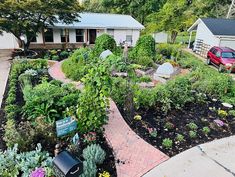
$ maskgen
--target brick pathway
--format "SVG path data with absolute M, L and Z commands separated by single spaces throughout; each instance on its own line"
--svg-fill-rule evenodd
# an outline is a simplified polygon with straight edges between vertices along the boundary
M 135 133 L 134 133 L 126 123 L 120 113 L 115 103 L 111 99 L 110 108 L 109 121 L 107 125 L 105 125 L 105 136 L 110 145 L 112 146 L 116 160 L 117 176 L 120 177 L 140 177 L 161 163 L 169 158 L 169 157 L 149 144 L 143 140 Z M 71 80 L 66 78 L 64 74 L 61 70 L 61 62 L 56 62 L 49 70 L 50 75 L 55 79 L 59 80 L 63 82 L 68 83 L 72 82 Z M 75 84 L 81 84 L 79 83 L 75 82 Z

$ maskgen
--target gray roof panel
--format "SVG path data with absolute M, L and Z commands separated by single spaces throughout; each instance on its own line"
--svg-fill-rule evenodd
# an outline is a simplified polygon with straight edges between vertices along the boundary
M 219 35 L 223 36 L 221 35 L 228 36 L 235 36 L 235 20 L 233 19 L 224 19 L 208 18 L 201 18 L 201 19 L 214 35 Z
M 116 29 L 144 29 L 144 26 L 141 24 L 139 22 L 129 15 L 113 14 L 93 13 L 79 13 L 80 16 L 79 21 L 81 22 L 76 22 L 69 24 L 59 23 L 55 24 L 55 27 L 77 28 L 98 28 L 103 29 L 101 28 L 107 29 L 105 28 Z

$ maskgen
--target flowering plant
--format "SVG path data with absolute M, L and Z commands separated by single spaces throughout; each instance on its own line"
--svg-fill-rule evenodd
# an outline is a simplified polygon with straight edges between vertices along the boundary
M 45 177 L 46 172 L 45 171 L 43 168 L 39 168 L 35 169 L 35 170 L 31 172 L 30 177 Z
M 84 142 L 88 144 L 94 144 L 96 141 L 97 137 L 95 136 L 97 136 L 96 132 L 90 132 L 86 134 L 84 134 Z

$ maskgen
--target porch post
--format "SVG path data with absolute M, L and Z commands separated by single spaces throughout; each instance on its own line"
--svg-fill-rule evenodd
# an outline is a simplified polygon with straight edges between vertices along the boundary
M 190 31 L 190 35 L 188 44 L 188 48 L 190 48 L 190 45 L 192 37 L 192 32 L 194 31 Z

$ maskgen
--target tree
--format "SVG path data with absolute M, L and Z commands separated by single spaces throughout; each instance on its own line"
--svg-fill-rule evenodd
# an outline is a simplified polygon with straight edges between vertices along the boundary
M 102 6 L 103 4 L 104 8 L 109 9 L 109 12 L 117 13 L 126 14 L 132 15 L 134 17 L 138 20 L 143 24 L 145 23 L 146 16 L 150 14 L 159 10 L 165 2 L 167 0 L 157 0 L 159 1 L 153 0 L 124 0 L 126 1 L 120 0 L 102 0 Z
M 24 46 L 25 50 L 27 50 L 33 38 L 46 27 L 51 26 L 60 21 L 61 21 L 67 24 L 79 19 L 78 18 L 78 12 L 82 10 L 77 0 L 16 0 L 0 0 L 0 31 L 3 30 L 12 33 Z M 27 39 L 26 44 L 21 38 L 23 34 Z
M 148 33 L 149 32 L 162 31 L 167 31 L 171 33 L 171 42 L 174 43 L 176 38 L 178 34 L 178 32 L 183 31 L 188 27 L 188 21 L 193 18 L 195 17 L 193 16 L 189 17 L 184 15 L 188 7 L 189 6 L 187 1 L 183 0 L 176 0 L 178 1 L 172 0 L 168 0 L 160 11 L 149 16 L 149 20 L 150 22 L 147 26 Z M 151 27 L 151 29 L 148 28 Z
M 82 4 L 82 6 L 84 9 L 84 11 L 89 12 L 106 12 L 106 10 L 104 6 L 102 5 L 102 1 L 98 0 L 84 0 Z

